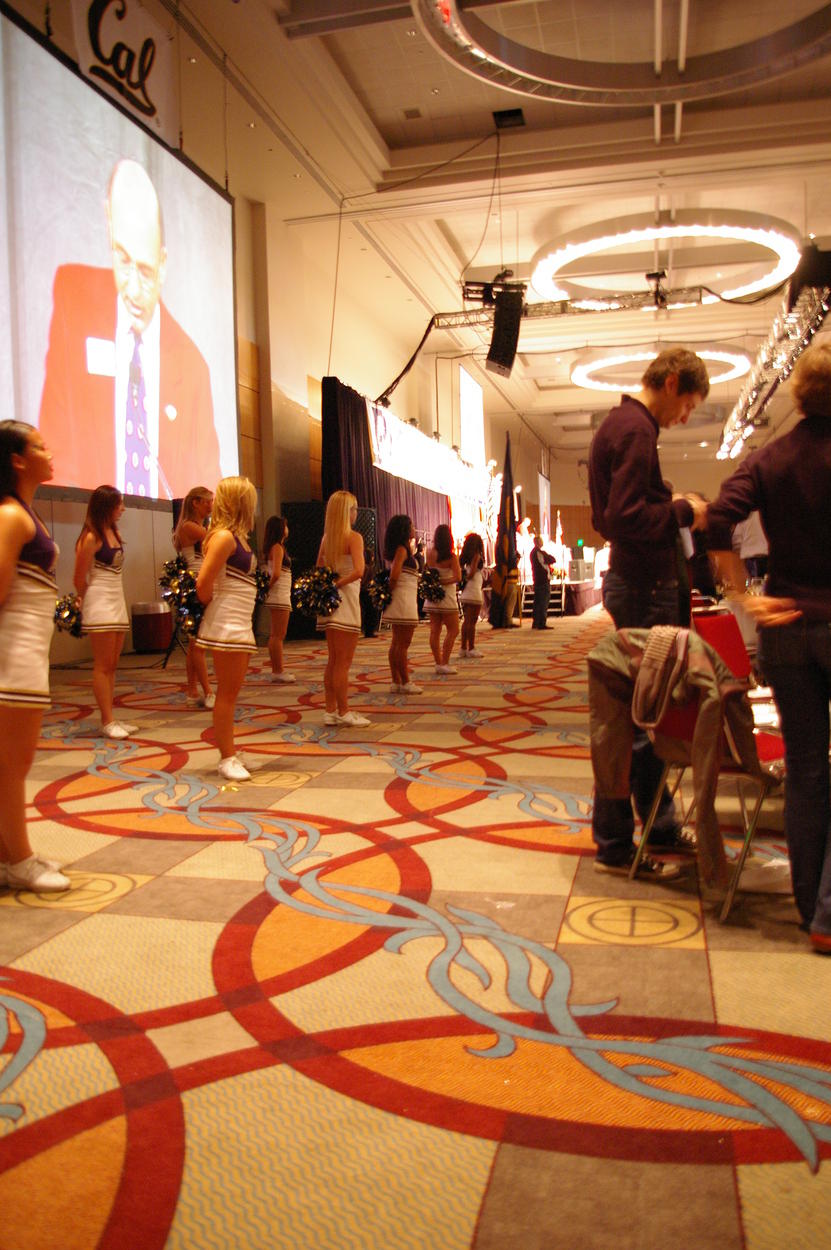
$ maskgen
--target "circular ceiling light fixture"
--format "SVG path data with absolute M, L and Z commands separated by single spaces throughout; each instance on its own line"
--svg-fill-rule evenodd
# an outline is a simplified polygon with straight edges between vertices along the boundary
M 629 272 L 642 272 L 654 267 L 654 252 L 648 261 L 642 251 L 647 245 L 674 244 L 683 240 L 691 241 L 690 254 L 682 263 L 685 270 L 695 265 L 695 245 L 700 240 L 756 246 L 765 254 L 758 262 L 742 272 L 721 280 L 714 279 L 706 284 L 717 294 L 704 294 L 701 303 L 714 303 L 719 298 L 736 299 L 769 290 L 781 284 L 792 274 L 800 259 L 801 241 L 797 231 L 787 223 L 765 215 L 735 210 L 680 210 L 674 214 L 637 214 L 584 227 L 548 244 L 537 252 L 532 263 L 531 284 L 541 299 L 552 301 L 568 299 L 574 306 L 607 311 L 618 306 L 612 298 L 604 300 L 598 287 L 584 286 L 568 277 L 567 270 L 583 259 L 614 252 L 639 250 L 629 266 Z M 614 260 L 613 270 L 620 272 L 622 259 L 619 254 Z M 607 285 L 614 285 L 614 274 L 610 272 Z
M 617 393 L 630 391 L 634 386 L 640 387 L 640 380 L 646 364 L 672 345 L 667 343 L 655 343 L 629 348 L 596 349 L 580 354 L 572 365 L 570 376 L 571 384 L 585 388 Z M 713 364 L 720 367 L 718 372 L 708 369 L 711 386 L 734 380 L 748 373 L 752 363 L 749 353 L 728 345 L 714 343 L 703 347 L 695 346 L 696 354 L 709 365 Z
M 521 95 L 570 103 L 575 105 L 642 108 L 669 103 L 708 99 L 765 82 L 803 67 L 831 53 L 831 4 L 820 5 L 815 11 L 779 29 L 761 30 L 758 39 L 686 57 L 683 64 L 666 59 L 657 72 L 652 48 L 645 43 L 641 62 L 591 60 L 555 55 L 514 40 L 470 11 L 471 6 L 462 0 L 411 0 L 412 10 L 426 38 L 444 56 L 462 70 L 487 83 Z

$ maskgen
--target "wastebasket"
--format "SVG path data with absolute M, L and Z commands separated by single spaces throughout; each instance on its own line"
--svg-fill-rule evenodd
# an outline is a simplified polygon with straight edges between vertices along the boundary
M 166 651 L 171 641 L 173 633 L 173 618 L 167 603 L 160 601 L 134 603 L 131 609 L 133 649 L 139 653 Z

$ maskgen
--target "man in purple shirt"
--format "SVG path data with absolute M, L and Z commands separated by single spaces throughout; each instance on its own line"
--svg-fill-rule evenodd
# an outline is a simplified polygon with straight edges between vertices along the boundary
M 703 525 L 707 506 L 696 496 L 673 496 L 663 479 L 657 449 L 660 430 L 685 422 L 710 391 L 706 367 L 697 355 L 683 348 L 665 350 L 647 367 L 638 396 L 623 396 L 621 404 L 611 411 L 595 433 L 589 453 L 589 482 L 593 527 L 611 542 L 611 554 L 603 591 L 604 604 L 617 629 L 679 624 L 679 595 L 676 548 L 680 528 Z M 631 801 L 595 795 L 592 832 L 597 848 L 596 871 L 627 874 L 634 854 L 634 820 Z M 634 739 L 630 781 L 635 806 L 642 822 L 647 819 L 662 769 L 644 732 L 637 732 Z M 665 789 L 650 842 L 668 853 L 694 852 L 694 838 L 679 829 L 672 800 Z M 678 865 L 644 857 L 641 875 L 663 880 L 680 875 Z

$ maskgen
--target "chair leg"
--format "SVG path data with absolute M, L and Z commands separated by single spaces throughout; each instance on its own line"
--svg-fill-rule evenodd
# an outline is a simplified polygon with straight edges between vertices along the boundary
M 656 789 L 651 808 L 644 826 L 629 873 L 629 880 L 634 880 L 645 852 L 649 837 L 651 833 L 669 773 L 672 766 L 671 763 L 665 763 L 662 771 L 660 780 Z
M 719 916 L 719 922 L 724 924 L 731 909 L 738 886 L 742 870 L 754 836 L 760 812 L 764 801 L 774 784 L 763 781 L 760 785 L 758 797 L 750 820 L 746 827 L 744 841 Z

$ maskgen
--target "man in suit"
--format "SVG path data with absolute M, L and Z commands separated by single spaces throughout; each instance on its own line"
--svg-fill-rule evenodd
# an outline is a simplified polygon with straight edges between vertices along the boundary
M 53 305 L 38 428 L 53 454 L 55 483 L 91 488 L 109 482 L 128 495 L 168 498 L 184 496 L 196 481 L 214 487 L 220 476 L 218 439 L 214 425 L 209 368 L 198 349 L 160 300 L 167 260 L 161 210 L 155 189 L 144 168 L 132 160 L 119 161 L 110 178 L 106 209 L 112 258 L 112 270 L 72 264 L 59 267 L 54 278 Z

